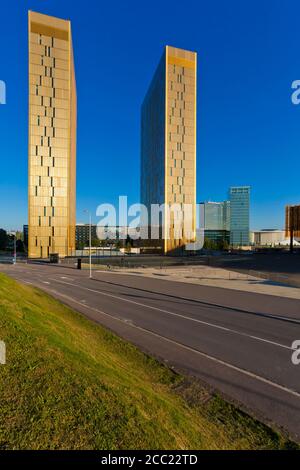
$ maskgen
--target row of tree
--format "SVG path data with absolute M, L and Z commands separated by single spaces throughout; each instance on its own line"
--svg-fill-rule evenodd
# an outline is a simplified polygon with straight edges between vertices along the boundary
M 0 228 L 0 251 L 13 251 L 14 249 L 14 243 L 15 235 L 10 234 L 6 232 L 6 230 Z M 24 250 L 24 245 L 21 232 L 17 232 L 16 235 L 17 238 L 16 245 L 17 252 L 22 253 L 26 250 Z
M 122 240 L 118 239 L 114 240 L 105 239 L 107 240 L 92 239 L 91 243 L 92 247 L 109 247 L 113 246 L 114 248 L 118 249 L 122 247 L 127 249 L 129 252 L 133 245 L 133 241 L 128 234 L 126 240 Z M 215 241 L 205 237 L 203 248 L 205 249 L 212 250 L 225 251 L 229 250 L 230 246 L 227 240 L 224 239 L 219 241 Z M 77 249 L 81 250 L 89 246 L 88 241 L 84 242 L 77 243 Z
M 92 247 L 105 247 L 113 245 L 116 248 L 126 247 L 130 252 L 130 248 L 134 245 L 129 235 L 126 240 L 113 240 L 115 241 L 94 239 L 92 241 Z M 4 229 L 0 229 L 0 251 L 13 251 L 14 247 L 14 235 L 7 233 Z M 204 244 L 203 248 L 213 250 L 218 250 L 223 251 L 229 249 L 229 243 L 225 240 L 221 240 L 217 242 L 207 238 L 205 238 Z M 17 232 L 17 243 L 16 241 L 17 248 L 17 252 L 24 252 L 24 244 L 22 238 L 22 234 Z M 86 246 L 88 246 L 88 242 L 78 244 L 77 249 L 82 249 Z
M 219 241 L 215 241 L 208 238 L 205 238 L 203 248 L 206 249 L 222 251 L 226 251 L 229 250 L 230 246 L 227 240 L 224 239 Z

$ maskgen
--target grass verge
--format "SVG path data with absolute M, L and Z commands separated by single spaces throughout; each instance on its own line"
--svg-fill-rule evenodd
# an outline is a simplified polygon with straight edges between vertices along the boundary
M 22 285 L 0 273 L 0 340 L 6 341 L 7 355 L 7 365 L 0 365 L 0 449 L 240 449 L 278 449 L 296 446 L 282 436 L 225 402 L 218 396 L 209 396 L 207 400 L 202 399 L 208 392 L 199 388 L 192 390 L 193 403 L 189 400 L 184 378 L 180 376 L 102 327 L 91 322 L 38 289 Z

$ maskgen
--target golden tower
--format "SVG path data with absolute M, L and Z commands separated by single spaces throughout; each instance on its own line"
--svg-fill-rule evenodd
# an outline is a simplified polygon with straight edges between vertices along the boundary
M 69 255 L 75 249 L 76 201 L 76 117 L 77 108 L 75 75 L 70 21 L 64 20 L 30 11 L 28 17 L 29 43 L 29 144 L 28 167 L 28 254 L 29 258 L 46 258 L 52 253 L 57 253 L 62 257 Z
M 173 204 L 181 205 L 183 214 L 188 205 L 191 212 L 190 231 L 181 237 L 172 230 L 172 218 L 169 227 L 165 226 L 161 232 L 161 238 L 158 244 L 165 253 L 171 252 L 195 240 L 196 224 L 196 93 L 197 53 L 173 47 L 167 46 L 152 80 L 142 106 L 141 133 L 141 201 L 148 209 L 149 214 L 151 204 L 163 204 L 167 207 Z M 150 244 L 155 245 L 155 241 L 151 240 Z

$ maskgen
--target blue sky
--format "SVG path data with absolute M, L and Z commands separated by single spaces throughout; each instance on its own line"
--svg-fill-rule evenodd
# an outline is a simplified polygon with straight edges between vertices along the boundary
M 7 105 L 0 105 L 0 227 L 20 229 L 27 220 L 27 109 L 28 78 L 27 73 L 27 9 L 72 20 L 78 99 L 77 196 L 77 222 L 85 221 L 84 209 L 88 208 L 95 214 L 97 205 L 104 202 L 115 203 L 119 195 L 128 195 L 130 202 L 139 202 L 140 144 L 140 106 L 165 44 L 198 51 L 197 201 L 208 200 L 224 200 L 230 185 L 251 185 L 251 228 L 283 228 L 285 204 L 300 202 L 300 107 L 291 103 L 291 82 L 300 78 L 299 29 L 300 4 L 296 1 L 260 0 L 171 1 L 117 1 L 87 0 L 83 3 L 66 0 L 15 1 L 1 4 L 0 55 L 0 80 L 5 80 L 7 87 Z

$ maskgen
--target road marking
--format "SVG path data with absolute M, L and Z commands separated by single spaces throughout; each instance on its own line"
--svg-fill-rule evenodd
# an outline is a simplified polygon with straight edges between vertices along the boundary
M 169 294 L 165 294 L 161 292 L 153 292 L 153 294 L 158 295 L 163 295 L 169 297 L 174 297 L 181 300 L 189 302 L 199 302 L 203 305 L 213 306 L 217 308 L 223 309 L 227 309 L 233 311 L 237 311 L 243 313 L 249 313 L 264 318 L 268 318 L 276 320 L 282 320 L 282 321 L 300 325 L 300 321 L 293 317 L 288 317 L 284 316 L 265 313 L 261 313 L 249 312 L 240 308 L 219 304 L 212 304 L 208 302 L 196 300 L 194 299 L 176 296 Z M 98 270 L 94 272 L 106 274 L 121 274 L 126 275 L 130 273 L 126 273 L 111 271 L 102 271 Z M 147 289 L 143 289 L 136 286 L 136 290 L 144 291 L 148 292 Z M 40 267 L 35 268 L 31 267 L 35 273 Z M 116 285 L 126 288 L 132 286 L 122 285 Z M 113 282 L 102 281 L 109 284 L 115 285 Z M 291 300 L 292 298 L 287 297 Z M 45 276 L 39 275 L 41 277 Z M 215 288 L 219 289 L 218 287 Z
M 41 281 L 45 284 L 48 284 L 49 286 L 50 282 L 46 281 Z
M 277 389 L 284 392 L 296 397 L 296 398 L 300 399 L 300 393 L 294 390 L 279 384 L 275 383 L 270 380 L 263 377 L 222 360 L 184 344 L 171 339 L 166 337 L 147 329 L 128 322 L 126 320 L 117 317 L 94 307 L 88 306 L 72 298 L 53 289 L 48 289 L 49 291 L 54 293 L 57 295 L 67 299 L 73 303 L 80 305 L 87 309 L 89 309 L 120 322 L 125 324 L 132 328 L 134 328 L 147 333 L 158 338 L 187 350 L 212 361 L 218 364 L 229 368 L 249 377 L 259 381 Z
M 217 304 L 202 300 L 184 297 L 168 293 L 154 291 L 153 294 L 158 295 L 163 295 L 164 297 L 175 298 L 179 300 L 196 303 L 200 303 L 204 306 L 214 307 L 222 309 L 226 309 L 235 312 L 250 314 L 258 316 L 262 318 L 268 318 L 276 320 L 280 320 L 286 322 L 300 325 L 300 320 L 298 320 L 294 317 L 290 317 L 267 313 L 258 313 L 245 310 L 241 308 L 228 305 L 221 304 Z M 129 286 L 125 284 L 116 284 L 111 281 L 104 281 L 103 279 L 95 278 L 103 283 L 111 285 L 116 285 L 119 287 L 132 288 L 139 291 L 146 292 L 150 292 L 149 289 L 139 287 L 135 287 Z M 260 293 L 250 292 L 251 294 L 256 295 L 270 295 Z M 226 288 L 214 287 L 214 289 L 224 289 Z M 298 300 L 291 297 L 286 297 L 289 299 Z M 167 278 L 163 280 L 169 281 Z M 122 273 L 125 275 L 128 273 Z M 172 282 L 175 282 L 173 278 Z M 115 272 L 111 274 L 116 274 Z M 231 288 L 227 290 L 232 290 Z M 243 293 L 247 293 L 246 291 Z M 109 272 L 106 273 L 109 274 Z
M 137 275 L 136 273 L 126 272 L 119 272 L 111 270 L 107 271 L 103 270 L 99 270 L 95 271 L 96 273 L 107 274 L 126 275 Z
M 258 341 L 263 342 L 286 349 L 290 350 L 293 349 L 289 346 L 269 340 L 232 329 L 225 327 L 212 323 L 197 319 L 167 310 L 152 306 L 139 302 L 123 298 L 115 295 L 92 289 L 82 286 L 65 282 L 54 278 L 50 278 L 51 280 L 74 287 L 76 287 L 101 295 L 117 299 L 126 302 L 164 313 L 184 319 L 190 321 L 214 328 L 229 332 L 235 334 L 253 339 Z

